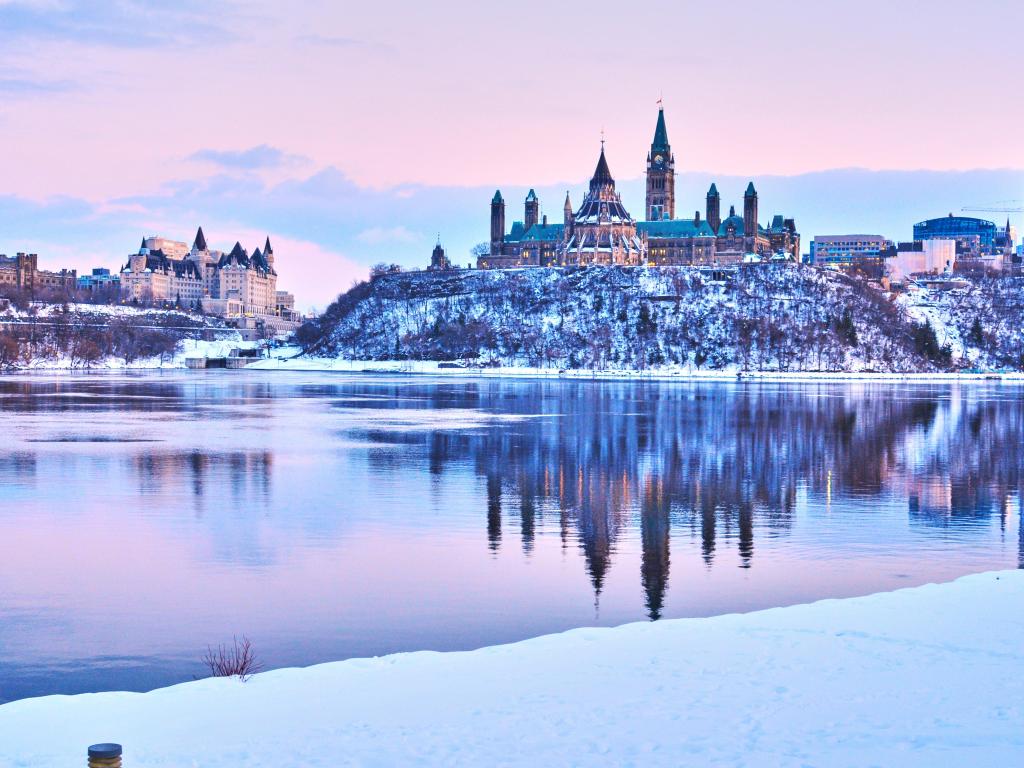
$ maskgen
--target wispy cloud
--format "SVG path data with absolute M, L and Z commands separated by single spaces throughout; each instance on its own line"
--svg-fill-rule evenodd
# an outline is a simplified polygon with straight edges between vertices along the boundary
M 195 0 L 0 0 L 0 28 L 8 40 L 32 40 L 136 48 L 171 46 L 180 47 L 192 44 L 207 44 L 216 40 L 223 41 L 231 36 L 224 20 L 233 8 L 233 3 L 218 3 L 221 7 L 216 14 L 210 14 L 210 4 Z M 212 18 L 220 18 L 220 23 L 212 22 Z
M 341 35 L 307 34 L 296 37 L 295 41 L 301 45 L 306 45 L 342 49 L 389 50 L 390 46 L 377 42 Z
M 50 80 L 16 76 L 14 77 L 0 77 L 0 94 L 7 96 L 28 96 L 64 93 L 78 89 L 77 84 L 66 80 Z
M 242 150 L 232 150 L 202 149 L 195 152 L 186 159 L 193 161 L 208 163 L 228 170 L 245 171 L 251 171 L 297 165 L 308 162 L 308 158 L 301 155 L 286 152 L 278 148 L 265 144 Z
M 354 238 L 360 242 L 370 245 L 401 244 L 408 244 L 420 242 L 424 239 L 418 234 L 401 225 L 393 227 L 372 227 L 359 232 Z

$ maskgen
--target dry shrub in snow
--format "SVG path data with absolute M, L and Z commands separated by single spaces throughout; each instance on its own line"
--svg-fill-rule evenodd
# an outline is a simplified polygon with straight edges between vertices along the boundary
M 236 636 L 231 645 L 220 645 L 216 648 L 209 647 L 203 658 L 203 662 L 209 669 L 212 677 L 226 677 L 237 676 L 243 681 L 262 670 L 262 664 L 256 659 L 251 642 L 247 637 L 243 636 L 240 641 Z

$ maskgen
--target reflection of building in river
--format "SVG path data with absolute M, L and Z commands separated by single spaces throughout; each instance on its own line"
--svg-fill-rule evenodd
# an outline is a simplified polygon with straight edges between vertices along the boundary
M 209 482 L 211 475 L 226 475 L 231 492 L 231 500 L 234 506 L 265 501 L 269 497 L 273 460 L 273 454 L 266 451 L 211 452 L 194 450 L 186 452 L 162 453 L 151 453 L 135 456 L 132 460 L 141 490 L 148 493 L 177 490 L 186 485 L 192 496 L 199 500 L 205 497 L 207 484 L 214 488 L 222 488 L 226 485 L 220 481 Z
M 511 540 L 507 525 L 517 517 L 520 546 L 530 554 L 547 517 L 557 525 L 564 547 L 577 546 L 596 596 L 604 588 L 623 535 L 639 528 L 640 580 L 649 616 L 662 616 L 668 592 L 671 536 L 695 536 L 707 568 L 731 554 L 739 568 L 753 567 L 757 538 L 786 536 L 792 525 L 799 495 L 811 509 L 825 509 L 826 497 L 885 498 L 899 492 L 912 499 L 912 523 L 938 519 L 939 508 L 947 517 L 996 515 L 1020 485 L 1019 446 L 1024 430 L 1019 404 L 982 397 L 952 401 L 937 393 L 899 395 L 867 385 L 825 385 L 797 389 L 778 385 L 646 385 L 487 382 L 460 387 L 459 396 L 483 411 L 542 416 L 472 431 L 390 435 L 388 439 L 426 443 L 430 472 L 441 476 L 450 464 L 471 462 L 486 488 L 486 543 L 494 552 Z M 452 397 L 449 388 L 438 388 L 426 406 L 445 407 Z

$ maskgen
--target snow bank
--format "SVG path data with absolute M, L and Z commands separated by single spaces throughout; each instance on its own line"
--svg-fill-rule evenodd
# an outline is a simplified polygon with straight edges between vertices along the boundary
M 174 354 L 162 357 L 140 358 L 126 364 L 122 358 L 107 357 L 86 366 L 66 356 L 54 358 L 42 358 L 34 360 L 18 369 L 28 371 L 74 371 L 78 372 L 99 371 L 178 369 L 186 369 L 187 359 L 194 357 L 227 357 L 233 349 L 248 349 L 258 347 L 258 342 L 242 341 L 241 333 L 233 332 L 225 332 L 225 339 L 211 340 L 181 339 Z
M 245 683 L 222 679 L 202 680 L 144 694 L 112 693 L 31 699 L 0 706 L 0 765 L 44 767 L 81 764 L 88 744 L 110 740 L 125 744 L 125 766 L 324 766 L 491 765 L 910 766 L 1017 765 L 1024 761 L 1024 645 L 1024 571 L 972 575 L 957 581 L 865 597 L 737 615 L 628 625 L 613 629 L 584 629 L 466 653 L 413 653 L 263 673 Z
M 858 371 L 802 371 L 788 372 L 766 371 L 744 371 L 734 365 L 720 370 L 696 369 L 684 366 L 658 366 L 640 370 L 620 369 L 608 370 L 543 368 L 523 366 L 482 367 L 470 366 L 444 367 L 438 361 L 407 361 L 354 360 L 303 356 L 296 351 L 291 355 L 280 355 L 271 359 L 263 359 L 247 366 L 247 370 L 278 370 L 285 371 L 402 374 L 420 374 L 455 377 L 546 378 L 614 380 L 699 380 L 714 381 L 746 379 L 794 381 L 831 381 L 868 380 L 914 382 L 979 380 L 996 380 L 1010 382 L 1024 382 L 1024 373 L 890 373 Z

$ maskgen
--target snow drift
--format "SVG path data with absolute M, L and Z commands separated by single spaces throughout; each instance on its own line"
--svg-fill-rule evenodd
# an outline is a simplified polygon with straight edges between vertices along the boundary
M 219 677 L 141 694 L 109 693 L 23 700 L 0 706 L 0 764 L 41 768 L 79 764 L 89 744 L 109 740 L 125 744 L 125 766 L 233 766 L 555 765 L 850 766 L 883 765 L 915 766 L 1018 765 L 1024 757 L 1024 736 L 1019 723 L 1024 706 L 1024 570 L 972 575 L 947 584 L 739 615 L 633 624 L 611 629 L 581 629 L 513 644 L 460 653 L 420 652 L 264 673 L 245 683 Z

